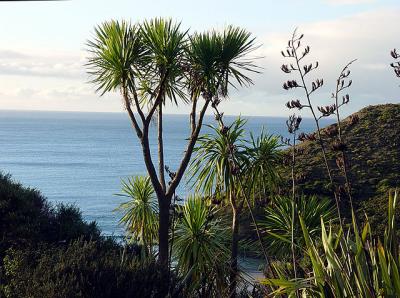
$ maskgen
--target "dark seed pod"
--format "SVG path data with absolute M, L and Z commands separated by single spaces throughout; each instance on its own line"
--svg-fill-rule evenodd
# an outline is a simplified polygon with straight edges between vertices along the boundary
M 220 131 L 222 135 L 226 135 L 229 129 L 227 126 L 224 126 L 220 128 Z
M 316 134 L 314 133 L 309 133 L 311 134 L 306 134 L 305 136 L 306 140 L 311 141 L 316 141 L 317 137 L 316 139 Z
M 288 66 L 288 65 L 283 64 L 281 67 L 281 70 L 285 73 L 290 73 L 291 71 Z
M 348 104 L 350 100 L 350 98 L 349 94 L 345 94 L 347 95 L 343 96 L 342 101 L 343 104 Z
M 294 114 L 288 117 L 290 118 L 286 121 L 286 123 L 287 127 L 290 134 L 295 133 L 299 128 L 300 124 L 302 120 L 301 116 L 297 116 Z
M 324 117 L 326 117 L 331 115 L 335 113 L 336 109 L 336 105 L 334 103 L 333 105 L 322 107 L 318 107 L 318 109 Z
M 283 88 L 286 90 L 288 90 L 294 88 L 300 87 L 297 82 L 298 81 L 292 80 L 290 80 L 288 81 L 283 84 Z
M 301 122 L 302 120 L 301 116 L 298 116 L 296 119 L 295 123 L 294 124 L 296 130 L 298 130 Z
M 287 101 L 286 106 L 290 109 L 296 108 L 299 109 L 299 110 L 303 108 L 303 106 L 300 102 L 300 100 L 293 100 L 288 102 Z
M 298 140 L 302 142 L 306 140 L 306 134 L 303 132 L 298 135 Z
M 391 56 L 395 59 L 396 59 L 400 58 L 400 55 L 398 54 L 396 49 L 393 49 L 391 52 Z

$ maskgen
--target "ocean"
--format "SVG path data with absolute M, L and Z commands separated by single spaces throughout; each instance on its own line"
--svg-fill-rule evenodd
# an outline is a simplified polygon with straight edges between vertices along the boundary
M 114 195 L 120 192 L 121 179 L 131 176 L 146 174 L 140 145 L 129 121 L 128 116 L 122 113 L 47 112 L 29 111 L 0 111 L 0 171 L 11 174 L 13 179 L 27 186 L 37 189 L 54 204 L 61 202 L 75 205 L 80 208 L 86 221 L 96 221 L 104 235 L 120 235 L 124 232 L 118 224 L 119 214 L 113 211 L 125 199 Z M 189 130 L 188 125 L 188 117 L 184 115 L 166 115 L 164 119 L 165 162 L 173 171 L 177 167 L 186 145 Z M 246 129 L 256 135 L 264 128 L 268 133 L 287 136 L 285 118 L 275 117 L 242 117 L 247 119 Z M 315 130 L 312 119 L 303 119 L 302 130 L 308 132 Z M 184 198 L 190 191 L 190 187 L 183 180 L 177 194 Z M 216 124 L 213 116 L 207 116 L 205 120 L 206 124 Z M 154 154 L 158 153 L 154 137 L 151 141 Z M 227 123 L 233 121 L 234 116 L 224 116 Z M 205 126 L 201 132 L 205 133 L 210 130 Z M 156 122 L 151 126 L 155 133 Z

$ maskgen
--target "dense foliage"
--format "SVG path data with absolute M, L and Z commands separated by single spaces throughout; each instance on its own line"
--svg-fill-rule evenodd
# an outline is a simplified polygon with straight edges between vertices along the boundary
M 321 232 L 322 246 L 321 250 L 311 237 L 302 217 L 300 217 L 300 221 L 306 246 L 306 253 L 311 260 L 312 266 L 312 277 L 305 276 L 295 279 L 290 279 L 286 274 L 280 274 L 280 279 L 269 279 L 264 282 L 274 288 L 274 296 L 280 296 L 286 294 L 293 296 L 297 293 L 309 297 L 400 297 L 400 258 L 398 240 L 396 234 L 397 224 L 395 218 L 395 210 L 397 206 L 397 194 L 389 196 L 387 222 L 385 233 L 381 239 L 374 237 L 372 232 L 373 228 L 367 219 L 364 227 L 360 230 L 353 212 L 352 224 L 348 232 L 341 231 L 335 232 L 332 226 L 326 227 L 325 221 L 321 219 Z
M 153 188 L 149 177 L 138 176 L 122 181 L 122 193 L 116 195 L 128 198 L 128 201 L 121 203 L 117 210 L 124 212 L 119 222 L 125 227 L 127 238 L 134 242 L 137 241 L 145 247 L 145 251 L 149 254 L 151 254 L 153 245 L 157 238 L 158 224 L 158 208 Z
M 61 204 L 56 206 L 49 204 L 45 198 L 36 190 L 24 187 L 20 184 L 12 181 L 11 176 L 0 174 L 0 260 L 4 257 L 5 251 L 12 246 L 34 246 L 39 243 L 43 242 L 48 243 L 56 243 L 60 242 L 67 243 L 77 238 L 97 240 L 101 233 L 94 222 L 89 224 L 83 221 L 81 213 L 78 208 Z
M 168 283 L 163 279 L 162 271 L 154 261 L 141 262 L 133 253 L 123 251 L 119 246 L 110 242 L 77 240 L 66 246 L 42 245 L 37 250 L 23 249 L 10 249 L 4 260 L 5 277 L 6 283 L 2 290 L 6 297 L 101 297 L 159 297 L 159 293 L 165 290 Z
M 270 252 L 276 257 L 284 260 L 289 258 L 290 252 L 292 226 L 294 231 L 294 238 L 297 255 L 300 255 L 305 247 L 305 243 L 302 234 L 300 223 L 298 220 L 292 221 L 292 210 L 293 206 L 291 198 L 284 196 L 277 196 L 270 205 L 265 208 L 263 217 L 260 220 L 260 229 L 262 230 L 264 238 Z M 330 200 L 313 196 L 309 197 L 305 196 L 300 196 L 295 207 L 296 213 L 302 217 L 311 237 L 315 240 L 320 236 L 321 229 L 320 220 L 322 219 L 326 222 L 335 222 L 336 212 Z
M 86 223 L 82 218 L 81 212 L 74 206 L 59 205 L 54 207 L 36 190 L 27 188 L 13 181 L 9 175 L 0 175 L 0 297 L 136 297 L 156 297 L 168 283 L 163 280 L 162 270 L 152 261 L 141 262 L 139 251 L 135 246 L 128 246 L 124 247 L 102 237 L 95 223 Z
M 229 252 L 228 248 L 229 238 L 229 230 L 227 227 L 227 222 L 220 218 L 217 213 L 217 208 L 207 206 L 206 201 L 199 197 L 190 197 L 179 210 L 181 214 L 174 229 L 173 250 L 174 257 L 177 263 L 176 267 L 178 272 L 183 276 L 187 286 L 187 295 L 194 292 L 201 297 L 225 296 L 227 290 L 229 270 Z

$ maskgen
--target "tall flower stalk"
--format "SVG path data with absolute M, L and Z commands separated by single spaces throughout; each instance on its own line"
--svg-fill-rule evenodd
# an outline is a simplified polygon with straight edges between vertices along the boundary
M 296 164 L 296 144 L 297 132 L 299 129 L 302 118 L 293 114 L 289 118 L 286 122 L 288 131 L 292 136 L 292 140 L 288 139 L 284 141 L 286 145 L 290 146 L 292 150 L 291 165 L 292 190 L 292 198 L 291 231 L 291 244 L 292 260 L 294 273 L 294 277 L 297 278 L 297 267 L 296 263 L 297 261 L 295 247 L 294 231 L 295 225 L 295 221 L 297 214 L 296 186 L 295 168 Z
M 286 104 L 289 109 L 295 108 L 299 109 L 308 108 L 311 113 L 316 125 L 317 130 L 316 133 L 317 141 L 321 149 L 324 161 L 324 163 L 335 199 L 340 224 L 342 225 L 341 211 L 340 210 L 339 199 L 332 174 L 331 168 L 328 162 L 326 146 L 321 134 L 320 120 L 333 114 L 335 109 L 334 105 L 323 107 L 317 107 L 319 114 L 313 105 L 311 97 L 316 91 L 322 87 L 324 83 L 323 79 L 317 79 L 311 82 L 311 89 L 306 81 L 307 74 L 319 67 L 319 63 L 301 65 L 301 61 L 310 53 L 310 47 L 308 46 L 301 48 L 301 41 L 304 36 L 302 33 L 299 37 L 296 29 L 288 43 L 287 50 L 280 53 L 286 58 L 294 60 L 294 63 L 281 65 L 281 70 L 285 73 L 289 74 L 293 72 L 297 72 L 300 78 L 300 84 L 295 80 L 289 80 L 282 85 L 285 90 L 301 88 L 299 89 L 303 89 L 307 104 L 302 104 L 299 99 L 290 101 Z
M 337 139 L 332 146 L 333 150 L 339 152 L 339 155 L 336 160 L 336 163 L 343 176 L 345 180 L 345 189 L 348 196 L 351 208 L 353 211 L 353 202 L 351 186 L 349 176 L 349 170 L 348 159 L 346 155 L 347 146 L 343 137 L 342 130 L 340 115 L 340 108 L 345 105 L 349 103 L 350 99 L 349 93 L 345 95 L 340 99 L 341 93 L 352 85 L 352 81 L 349 77 L 351 72 L 350 72 L 349 66 L 357 60 L 351 60 L 342 70 L 336 82 L 336 89 L 332 96 L 334 100 L 336 119 L 337 130 L 335 132 Z

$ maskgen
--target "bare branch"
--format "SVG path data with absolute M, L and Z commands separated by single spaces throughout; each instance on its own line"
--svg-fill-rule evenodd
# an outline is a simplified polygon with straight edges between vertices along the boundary
M 134 128 L 136 132 L 139 139 L 142 139 L 143 135 L 143 133 L 139 125 L 131 108 L 131 101 L 129 97 L 127 89 L 124 87 L 123 86 L 121 91 L 123 96 L 126 110 L 127 109 L 132 125 Z
M 191 127 L 191 132 L 193 133 L 195 131 L 196 127 L 196 115 L 197 101 L 197 97 L 193 96 L 190 97 L 194 98 L 192 100 L 192 110 L 190 115 Z
M 168 76 L 168 72 L 167 70 L 163 76 L 158 88 L 158 92 L 155 100 L 152 107 L 151 107 L 147 116 L 145 120 L 144 126 L 148 126 L 153 116 L 155 111 L 158 107 L 160 103 L 163 99 L 165 87 L 165 84 Z
M 166 195 L 167 197 L 171 197 L 179 184 L 188 165 L 195 145 L 202 126 L 203 121 L 205 113 L 211 101 L 212 100 L 207 98 L 200 112 L 197 124 L 194 131 L 192 131 L 184 156 L 179 166 L 175 178 L 171 182 Z
M 141 119 L 143 124 L 144 124 L 145 120 L 145 116 L 143 112 L 142 108 L 140 104 L 136 90 L 136 88 L 133 84 L 133 87 L 131 89 L 131 93 L 132 93 L 136 108 L 137 111 Z

